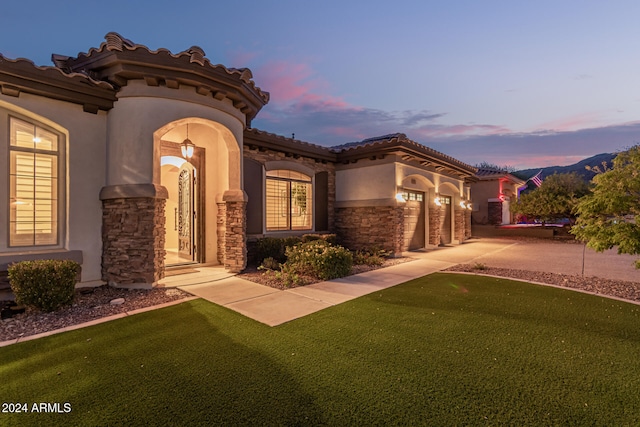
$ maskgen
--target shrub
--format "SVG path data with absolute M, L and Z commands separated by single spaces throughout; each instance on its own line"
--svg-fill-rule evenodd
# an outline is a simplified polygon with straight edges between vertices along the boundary
M 323 240 L 313 240 L 286 249 L 287 260 L 286 264 L 288 268 L 297 273 L 311 275 L 324 280 L 329 280 L 345 276 L 349 274 L 353 263 L 353 258 L 351 252 L 340 246 L 335 246 Z
M 383 265 L 385 260 L 382 256 L 365 251 L 356 251 L 353 255 L 353 264 L 357 265 L 380 266 Z
M 301 242 L 301 238 L 296 236 L 279 238 L 273 237 L 266 237 L 258 239 L 256 243 L 257 261 L 261 263 L 267 258 L 272 258 L 280 263 L 284 263 L 286 260 L 286 255 L 285 251 L 287 247 L 295 246 Z
M 305 279 L 300 274 L 285 263 L 280 265 L 281 270 L 268 270 L 264 272 L 268 276 L 273 276 L 276 280 L 280 282 L 283 287 L 288 288 L 295 286 L 302 286 L 306 284 Z
M 279 270 L 281 269 L 281 265 L 277 260 L 272 257 L 269 257 L 264 259 L 262 263 L 258 268 L 260 270 Z
M 38 260 L 36 261 L 26 261 L 15 263 L 8 267 L 8 272 L 11 288 L 16 298 L 17 303 L 36 308 L 40 310 L 50 312 L 72 303 L 75 293 L 76 278 L 80 268 L 79 264 L 70 260 Z
M 312 241 L 319 240 L 323 240 L 332 245 L 336 245 L 337 239 L 337 238 L 336 234 L 306 234 L 302 236 L 302 242 L 305 243 Z
M 478 270 L 487 270 L 488 268 L 489 267 L 485 264 L 478 262 L 473 265 L 473 269 Z

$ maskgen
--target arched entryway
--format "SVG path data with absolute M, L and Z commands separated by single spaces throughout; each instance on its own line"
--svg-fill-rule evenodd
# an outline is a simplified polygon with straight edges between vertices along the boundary
M 167 189 L 168 195 L 165 206 L 165 266 L 199 263 L 204 259 L 204 244 L 202 240 L 203 234 L 199 232 L 204 229 L 201 203 L 204 199 L 201 189 L 200 181 L 204 175 L 204 170 L 201 164 L 202 148 L 189 159 L 179 156 L 180 148 L 176 143 L 163 143 L 163 152 L 161 158 L 161 185 Z
M 219 123 L 199 118 L 186 118 L 168 124 L 155 133 L 159 167 L 156 172 L 161 186 L 167 189 L 168 196 L 165 206 L 165 267 L 194 264 L 228 264 L 226 248 L 229 194 L 241 193 L 239 144 L 231 132 L 224 126 Z M 195 145 L 193 154 L 190 158 L 183 153 L 181 145 L 187 139 Z

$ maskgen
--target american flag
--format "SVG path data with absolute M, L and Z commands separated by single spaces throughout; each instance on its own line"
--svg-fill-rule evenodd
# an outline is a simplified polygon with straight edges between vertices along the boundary
M 531 181 L 538 187 L 540 187 L 543 181 L 541 177 L 542 171 L 541 169 L 537 174 L 529 179 Z

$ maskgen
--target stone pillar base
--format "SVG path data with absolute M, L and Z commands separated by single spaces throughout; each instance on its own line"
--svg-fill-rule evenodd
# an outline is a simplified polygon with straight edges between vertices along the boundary
M 103 205 L 102 234 L 102 280 L 114 286 L 139 287 L 151 287 L 164 277 L 165 239 L 165 222 L 164 209 L 168 191 L 163 187 L 150 184 L 139 185 L 124 185 L 104 187 L 100 195 Z
M 429 245 L 436 246 L 440 245 L 441 219 L 441 207 L 434 205 L 429 207 L 429 230 L 428 234 L 429 238 L 428 241 Z
M 240 272 L 246 268 L 247 262 L 246 235 L 246 213 L 247 197 L 243 190 L 230 190 L 224 193 L 223 199 L 225 206 L 225 222 L 224 245 L 224 265 L 227 270 L 231 272 Z
M 465 239 L 465 210 L 461 209 L 456 209 L 454 212 L 455 225 L 454 234 L 454 238 L 461 244 Z

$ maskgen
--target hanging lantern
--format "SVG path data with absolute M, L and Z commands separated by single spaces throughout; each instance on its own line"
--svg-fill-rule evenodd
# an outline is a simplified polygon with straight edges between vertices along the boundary
M 195 148 L 195 144 L 188 138 L 188 123 L 187 125 L 187 137 L 181 144 L 181 152 L 183 157 L 187 159 L 191 159 L 194 153 Z

